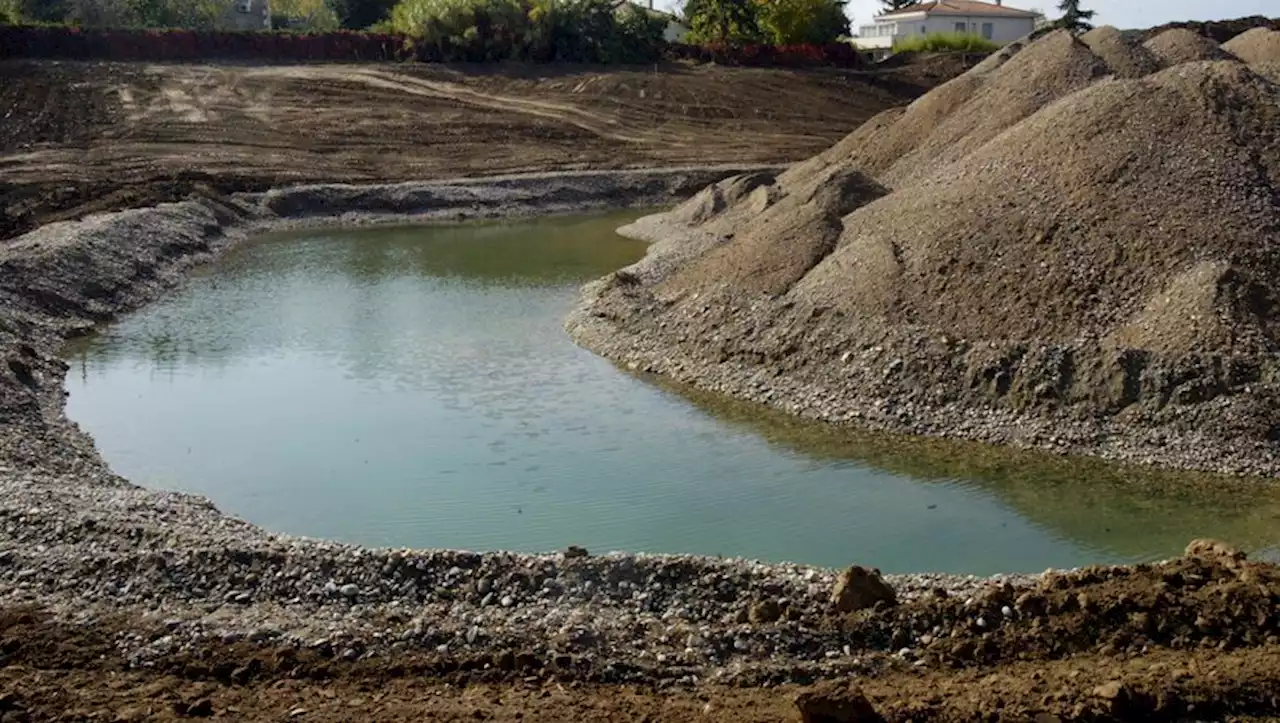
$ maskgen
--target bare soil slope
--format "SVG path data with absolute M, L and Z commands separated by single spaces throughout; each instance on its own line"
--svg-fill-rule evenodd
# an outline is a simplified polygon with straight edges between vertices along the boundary
M 638 335 L 667 334 L 673 360 L 656 359 L 664 346 L 626 347 L 648 366 L 671 368 L 690 358 L 710 384 L 729 389 L 751 374 L 794 411 L 918 431 L 1051 446 L 1130 457 L 1172 465 L 1277 474 L 1274 355 L 1280 345 L 1275 307 L 1280 298 L 1280 88 L 1268 75 L 1187 29 L 1172 29 L 1137 46 L 1104 28 L 1081 39 L 1056 31 L 1021 47 L 1017 43 L 904 108 L 881 114 L 820 155 L 774 178 L 726 181 L 666 218 L 648 219 L 650 237 L 672 237 L 638 267 L 643 286 L 615 284 L 595 300 L 597 314 Z M 1269 31 L 1258 30 L 1235 41 L 1249 55 L 1269 59 Z
M 906 102 L 962 71 L 973 59 L 956 54 L 882 71 L 783 71 L 680 66 L 608 71 L 567 67 L 453 68 L 419 65 L 207 66 L 9 61 L 0 67 L 0 239 L 67 216 L 183 198 L 190 192 L 257 191 L 275 185 L 314 181 L 386 182 L 509 172 L 793 161 L 819 151 L 853 126 L 885 109 Z

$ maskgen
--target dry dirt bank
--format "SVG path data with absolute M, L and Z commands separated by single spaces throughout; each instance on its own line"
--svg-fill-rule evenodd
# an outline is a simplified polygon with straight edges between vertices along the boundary
M 906 102 L 964 70 L 973 58 L 944 56 L 885 71 L 790 71 L 671 66 L 625 70 L 572 67 L 446 67 L 409 64 L 259 67 L 15 61 L 0 64 L 0 239 L 53 220 L 183 199 L 192 192 L 211 195 L 311 182 L 381 182 L 538 171 L 788 162 L 811 155 L 877 112 Z

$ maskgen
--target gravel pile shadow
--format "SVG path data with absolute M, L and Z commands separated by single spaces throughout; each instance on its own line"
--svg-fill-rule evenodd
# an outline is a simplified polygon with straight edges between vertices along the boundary
M 877 116 L 826 152 L 775 176 L 754 175 L 722 182 L 669 214 L 642 219 L 623 232 L 658 242 L 638 265 L 586 288 L 584 305 L 567 323 L 579 343 L 628 364 L 816 418 L 915 433 L 955 436 L 1181 467 L 1270 475 L 1280 473 L 1276 304 L 1280 296 L 1280 106 L 1269 64 L 1250 65 L 1188 29 L 1171 29 L 1139 46 L 1105 27 L 1080 38 L 1058 31 L 1012 46 L 904 108 Z M 1238 37 L 1250 57 L 1268 54 L 1269 30 Z

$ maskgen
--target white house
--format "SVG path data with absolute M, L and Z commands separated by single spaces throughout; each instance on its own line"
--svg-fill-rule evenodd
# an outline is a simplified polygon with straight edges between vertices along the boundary
M 974 0 L 937 0 L 910 5 L 900 10 L 883 13 L 875 17 L 873 24 L 861 26 L 853 42 L 860 49 L 883 52 L 890 50 L 896 41 L 912 36 L 941 32 L 956 32 L 971 33 L 1003 45 L 1028 35 L 1034 30 L 1041 13 L 1006 6 L 999 0 L 991 3 Z
M 647 13 L 650 17 L 664 21 L 664 41 L 671 43 L 683 42 L 691 29 L 675 14 L 655 9 L 653 0 L 648 0 L 647 5 L 631 0 L 619 0 L 614 5 L 615 10 L 625 7 L 627 2 L 632 2 L 639 9 Z
M 233 30 L 272 30 L 269 0 L 230 0 L 226 5 L 226 9 L 219 25 L 220 29 Z

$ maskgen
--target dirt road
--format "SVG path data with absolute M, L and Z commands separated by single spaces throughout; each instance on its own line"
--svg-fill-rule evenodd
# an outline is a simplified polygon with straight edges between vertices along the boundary
M 881 71 L 810 70 L 796 71 L 680 66 L 609 71 L 568 67 L 449 68 L 420 65 L 205 66 L 11 61 L 0 64 L 0 239 L 47 221 L 183 197 L 192 192 L 260 190 L 273 185 L 311 181 L 372 182 L 525 171 L 789 161 L 814 154 L 878 111 L 906 102 L 961 71 L 973 58 L 946 57 Z

